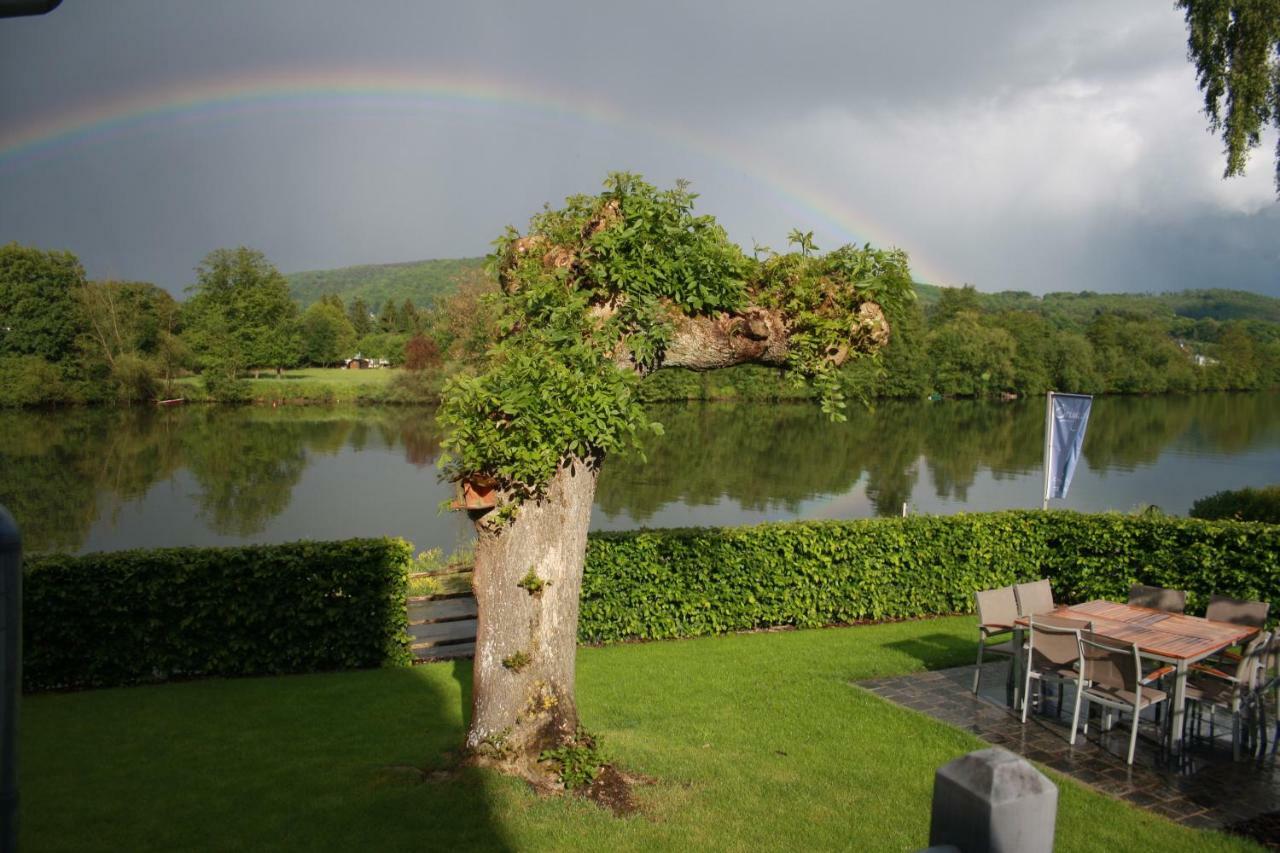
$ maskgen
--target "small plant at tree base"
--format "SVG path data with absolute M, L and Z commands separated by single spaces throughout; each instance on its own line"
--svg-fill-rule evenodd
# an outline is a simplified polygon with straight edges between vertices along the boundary
M 511 751 L 509 741 L 511 732 L 510 728 L 505 728 L 499 732 L 485 739 L 477 749 L 477 753 L 499 759 L 507 757 Z
M 549 583 L 538 576 L 531 566 L 527 573 L 517 585 L 526 590 L 531 596 L 538 596 Z
M 589 785 L 593 782 L 602 766 L 606 764 L 608 760 L 598 739 L 579 727 L 573 738 L 555 749 L 544 750 L 539 757 L 539 761 L 553 762 L 558 766 L 557 775 L 567 790 Z
M 515 672 L 519 672 L 528 666 L 532 660 L 531 656 L 525 651 L 518 651 L 502 659 L 502 665 L 506 668 Z

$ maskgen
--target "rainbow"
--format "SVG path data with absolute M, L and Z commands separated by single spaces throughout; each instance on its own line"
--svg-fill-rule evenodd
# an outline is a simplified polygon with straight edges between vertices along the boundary
M 636 119 L 605 101 L 578 94 L 554 94 L 523 84 L 438 73 L 425 74 L 363 69 L 263 71 L 181 82 L 100 101 L 59 114 L 39 117 L 20 127 L 0 130 L 0 174 L 56 155 L 61 151 L 188 118 L 221 118 L 268 109 L 305 107 L 315 105 L 385 103 L 421 109 L 423 105 L 442 110 L 489 109 L 518 112 L 543 119 L 572 121 L 659 139 L 725 165 L 773 194 L 799 216 L 806 230 L 817 220 L 847 242 L 896 245 L 891 236 L 841 199 L 786 174 L 782 167 L 738 146 L 679 125 Z M 950 281 L 913 254 L 912 267 L 917 280 L 940 282 Z

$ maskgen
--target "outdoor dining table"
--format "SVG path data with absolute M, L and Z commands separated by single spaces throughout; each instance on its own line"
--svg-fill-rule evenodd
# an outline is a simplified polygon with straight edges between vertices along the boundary
M 1187 675 L 1191 665 L 1257 634 L 1258 628 L 1163 611 L 1144 607 L 1101 600 L 1095 600 L 1080 604 L 1060 606 L 1051 615 L 1093 623 L 1093 632 L 1126 643 L 1136 644 L 1142 657 L 1172 665 L 1175 669 L 1173 694 L 1170 698 L 1170 749 L 1176 753 L 1181 749 L 1181 735 L 1185 709 Z M 1022 655 L 1013 655 L 1014 707 L 1019 707 L 1019 694 L 1022 687 Z M 1021 617 L 1014 623 L 1014 649 L 1023 648 L 1025 630 L 1029 625 L 1029 617 Z

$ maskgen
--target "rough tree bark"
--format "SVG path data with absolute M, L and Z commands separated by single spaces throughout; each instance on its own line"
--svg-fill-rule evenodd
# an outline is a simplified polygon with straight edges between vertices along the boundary
M 466 745 L 480 763 L 494 764 L 537 783 L 550 783 L 536 759 L 543 749 L 555 746 L 574 734 L 579 722 L 574 695 L 578 609 L 587 534 L 599 467 L 591 462 L 576 459 L 558 472 L 541 500 L 522 503 L 512 520 L 498 526 L 485 516 L 476 520 L 477 540 L 474 581 L 479 612 L 474 667 L 472 717 Z
M 542 499 L 525 501 L 505 523 L 495 523 L 492 513 L 474 518 L 478 536 L 474 577 L 479 613 L 474 669 L 472 719 L 466 742 L 474 761 L 517 774 L 540 786 L 553 787 L 556 783 L 546 766 L 537 761 L 542 750 L 563 743 L 579 726 L 574 689 L 579 599 L 589 524 L 600 460 L 573 460 L 556 475 Z M 659 366 L 709 370 L 747 363 L 785 365 L 789 338 L 783 316 L 775 311 L 754 307 L 735 314 L 680 318 Z M 870 351 L 886 342 L 889 329 L 880 307 L 868 301 L 853 321 L 848 345 L 830 354 L 831 361 L 842 362 L 852 349 Z

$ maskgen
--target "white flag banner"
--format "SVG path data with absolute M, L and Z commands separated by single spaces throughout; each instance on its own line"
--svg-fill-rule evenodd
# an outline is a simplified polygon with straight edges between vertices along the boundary
M 1045 485 L 1044 506 L 1052 498 L 1065 498 L 1067 494 L 1081 451 L 1091 408 L 1092 397 L 1088 395 L 1062 394 L 1049 392 L 1046 417 L 1045 470 Z

